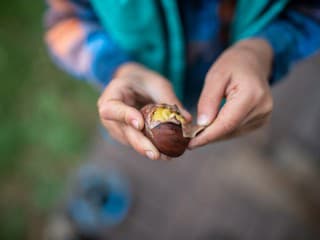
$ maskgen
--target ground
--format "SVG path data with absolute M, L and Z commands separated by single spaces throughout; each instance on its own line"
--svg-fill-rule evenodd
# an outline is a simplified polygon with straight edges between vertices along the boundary
M 131 150 L 101 138 L 95 104 L 99 93 L 85 83 L 72 79 L 53 65 L 44 43 L 42 18 L 45 7 L 43 1 L 28 2 L 21 0 L 11 1 L 0 1 L 0 74 L 2 78 L 0 93 L 0 212 L 0 239 L 41 239 L 46 226 L 67 192 L 69 178 L 82 163 L 90 163 L 107 168 L 114 167 L 128 174 L 132 182 L 134 197 L 134 204 L 127 220 L 117 228 L 105 233 L 113 239 L 126 239 L 129 234 L 131 239 L 242 239 L 295 239 L 312 239 L 313 230 L 319 229 L 320 216 L 319 175 L 320 142 L 319 137 L 320 107 L 319 102 L 319 56 L 300 65 L 279 85 L 274 87 L 275 109 L 271 125 L 260 132 L 237 140 L 213 145 L 188 153 L 180 159 L 167 163 L 150 161 L 139 156 Z

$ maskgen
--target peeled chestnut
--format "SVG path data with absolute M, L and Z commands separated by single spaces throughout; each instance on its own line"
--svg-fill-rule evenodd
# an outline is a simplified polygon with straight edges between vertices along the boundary
M 176 105 L 160 104 L 148 104 L 141 109 L 145 122 L 144 133 L 151 141 L 157 148 L 160 152 L 170 157 L 178 157 L 184 153 L 187 147 L 189 142 L 197 133 L 203 129 L 203 127 L 193 126 L 189 123 L 187 123 L 186 119 L 182 116 L 177 106 Z

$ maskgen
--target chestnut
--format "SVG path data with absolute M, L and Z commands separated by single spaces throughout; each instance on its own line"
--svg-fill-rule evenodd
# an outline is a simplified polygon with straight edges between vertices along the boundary
M 203 127 L 197 126 L 193 126 L 189 123 L 186 120 L 181 114 L 177 106 L 162 103 L 164 104 L 149 104 L 143 107 L 141 110 L 144 118 L 145 124 L 143 131 L 144 133 L 151 141 L 157 148 L 160 152 L 170 157 L 178 157 L 182 155 L 185 151 L 192 137 L 193 137 L 203 129 Z

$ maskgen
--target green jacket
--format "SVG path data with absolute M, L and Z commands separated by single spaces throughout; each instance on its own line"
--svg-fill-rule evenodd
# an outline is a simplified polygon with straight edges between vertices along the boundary
M 106 30 L 113 39 L 138 62 L 166 76 L 173 84 L 176 93 L 181 99 L 183 90 L 183 84 L 185 65 L 185 42 L 183 36 L 183 30 L 176 0 L 91 0 L 93 6 Z M 247 38 L 256 34 L 275 18 L 286 6 L 289 0 L 279 0 L 275 1 L 269 0 L 250 1 L 246 0 L 238 0 L 233 21 L 231 27 L 231 35 L 230 44 L 242 39 Z

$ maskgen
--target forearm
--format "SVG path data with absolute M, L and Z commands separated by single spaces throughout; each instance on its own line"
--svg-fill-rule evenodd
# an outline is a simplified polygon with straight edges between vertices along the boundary
M 47 13 L 47 30 L 45 38 L 47 44 L 50 52 L 55 62 L 63 69 L 77 78 L 87 80 L 103 86 L 107 85 L 111 79 L 116 69 L 125 62 L 129 61 L 129 57 L 120 47 L 115 44 L 104 30 L 99 24 L 97 19 L 89 5 L 81 6 L 81 0 L 75 8 L 76 1 L 65 1 L 65 10 L 57 9 L 54 4 L 50 0 L 49 9 Z

